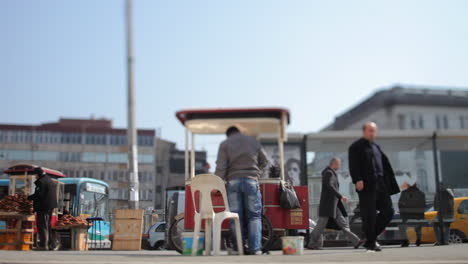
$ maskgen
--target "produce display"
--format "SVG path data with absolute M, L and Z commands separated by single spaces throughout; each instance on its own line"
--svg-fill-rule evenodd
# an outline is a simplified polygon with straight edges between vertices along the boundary
M 75 217 L 71 215 L 67 214 L 68 215 L 63 215 L 57 222 L 55 226 L 58 227 L 62 228 L 73 227 L 87 227 L 88 224 L 87 221 L 79 217 Z
M 28 200 L 26 195 L 22 194 L 15 194 L 13 195 L 9 195 L 0 200 L 0 212 L 16 212 L 22 214 L 29 215 L 33 214 L 33 205 L 32 201 Z

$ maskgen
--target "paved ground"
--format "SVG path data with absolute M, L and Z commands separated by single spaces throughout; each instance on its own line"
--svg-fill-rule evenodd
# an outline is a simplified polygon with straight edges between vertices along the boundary
M 92 251 L 82 252 L 66 251 L 50 252 L 32 251 L 28 252 L 8 251 L 0 251 L 0 263 L 37 263 L 62 264 L 78 263 L 82 264 L 123 263 L 169 263 L 173 264 L 186 263 L 201 263 L 205 264 L 216 263 L 241 263 L 245 264 L 256 263 L 334 263 L 350 262 L 355 264 L 360 263 L 408 263 L 412 264 L 435 263 L 445 263 L 449 264 L 468 263 L 468 244 L 462 245 L 453 245 L 441 247 L 427 246 L 405 248 L 393 247 L 384 247 L 384 252 L 372 253 L 366 253 L 363 249 L 357 250 L 349 248 L 335 248 L 318 251 L 306 250 L 304 256 L 284 256 L 278 251 L 274 251 L 271 255 L 255 256 L 225 256 L 191 257 L 181 256 L 173 251 Z

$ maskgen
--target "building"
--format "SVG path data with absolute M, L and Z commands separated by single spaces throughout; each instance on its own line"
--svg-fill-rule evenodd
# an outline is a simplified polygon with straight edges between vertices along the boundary
M 24 125 L 0 124 L 0 166 L 2 170 L 14 164 L 22 162 L 31 163 L 59 170 L 69 177 L 88 177 L 102 180 L 110 183 L 110 210 L 128 207 L 128 180 L 127 133 L 126 129 L 113 128 L 111 119 L 68 119 L 62 118 L 58 122 L 35 125 Z M 149 210 L 153 209 L 155 204 L 156 173 L 155 143 L 155 130 L 149 129 L 138 129 L 138 151 L 140 188 L 139 192 L 140 198 L 140 207 Z
M 337 131 L 360 130 L 365 122 L 372 121 L 376 123 L 380 130 L 395 131 L 408 131 L 408 133 L 420 131 L 440 131 L 444 130 L 468 131 L 468 90 L 435 89 L 423 87 L 413 87 L 395 86 L 388 89 L 380 90 L 342 114 L 336 117 L 334 121 L 322 130 L 323 133 Z M 412 184 L 417 184 L 419 188 L 425 192 L 428 204 L 432 203 L 435 187 L 435 174 L 433 154 L 430 147 L 431 141 L 422 139 L 420 144 L 403 150 L 385 150 L 394 168 L 399 184 L 406 182 Z M 308 164 L 308 178 L 310 194 L 311 215 L 314 215 L 319 202 L 321 183 L 320 171 L 327 166 L 329 161 L 335 155 L 342 159 L 342 168 L 339 173 L 340 191 L 351 199 L 350 210 L 355 205 L 358 199 L 348 171 L 347 144 L 336 145 L 337 151 L 320 151 L 315 153 L 312 162 Z M 467 179 L 461 171 L 453 172 L 454 168 L 460 168 L 460 162 L 468 156 L 467 151 L 440 151 L 441 168 L 440 169 L 442 181 L 450 188 L 468 188 Z M 397 195 L 393 196 L 394 202 L 398 199 Z M 328 148 L 334 143 L 328 141 Z
M 172 142 L 161 139 L 157 139 L 156 148 L 156 169 L 158 176 L 156 180 L 156 209 L 165 209 L 166 191 L 167 188 L 181 188 L 185 186 L 185 151 L 177 149 L 176 144 Z M 207 155 L 206 151 L 195 151 L 195 166 L 196 174 L 207 172 Z
M 367 121 L 375 121 L 381 130 L 401 130 L 418 129 L 435 130 L 458 129 L 468 129 L 468 90 L 433 89 L 425 88 L 407 88 L 400 86 L 396 86 L 389 89 L 379 91 L 344 113 L 336 117 L 333 123 L 326 127 L 324 130 L 341 130 L 360 129 L 363 123 Z

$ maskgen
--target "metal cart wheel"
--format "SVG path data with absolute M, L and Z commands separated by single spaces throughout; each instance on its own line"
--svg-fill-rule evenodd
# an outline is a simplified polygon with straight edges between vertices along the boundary
M 184 217 L 175 220 L 171 225 L 169 229 L 168 235 L 169 235 L 168 241 L 169 243 L 169 248 L 173 248 L 178 252 L 182 254 L 183 250 L 182 243 L 182 232 L 184 232 Z

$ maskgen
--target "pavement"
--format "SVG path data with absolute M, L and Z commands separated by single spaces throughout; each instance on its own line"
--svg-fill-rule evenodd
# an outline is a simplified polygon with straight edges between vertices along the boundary
M 53 252 L 37 251 L 0 251 L 0 263 L 13 263 L 18 264 L 27 263 L 70 264 L 78 263 L 83 264 L 99 264 L 110 263 L 114 264 L 125 263 L 167 263 L 176 264 L 189 263 L 194 264 L 201 263 L 205 264 L 216 263 L 236 264 L 267 263 L 341 263 L 345 262 L 354 264 L 363 263 L 396 263 L 425 264 L 440 263 L 455 264 L 468 263 L 468 244 L 456 244 L 458 245 L 443 246 L 435 247 L 431 245 L 423 245 L 419 247 L 412 246 L 407 248 L 402 248 L 394 246 L 383 247 L 383 252 L 368 253 L 363 249 L 356 250 L 352 248 L 329 248 L 317 251 L 311 250 L 305 250 L 304 255 L 300 256 L 284 256 L 281 251 L 273 251 L 270 255 L 254 256 L 201 256 L 197 257 L 183 256 L 174 251 L 113 251 L 109 250 L 91 251 L 57 251 Z

